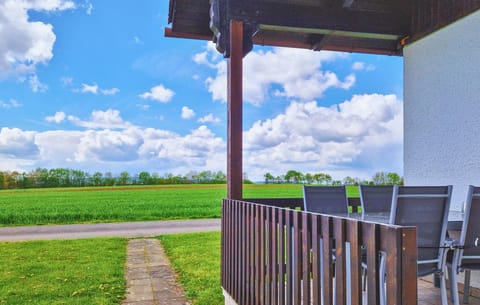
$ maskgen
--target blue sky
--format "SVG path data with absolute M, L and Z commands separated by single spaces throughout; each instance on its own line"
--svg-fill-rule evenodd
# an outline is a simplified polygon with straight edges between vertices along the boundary
M 133 174 L 143 171 L 179 174 L 195 171 L 226 170 L 226 62 L 209 42 L 162 37 L 168 18 L 168 1 L 148 0 L 76 0 L 0 0 L 0 140 L 0 170 L 29 171 L 38 167 L 65 167 L 84 170 L 117 173 L 126 170 Z M 257 47 L 244 59 L 244 170 L 250 179 L 261 180 L 266 171 L 278 176 L 290 169 L 313 173 L 326 172 L 338 180 L 347 176 L 369 178 L 377 171 L 395 171 L 401 174 L 403 169 L 403 97 L 402 58 L 395 57 L 276 48 Z

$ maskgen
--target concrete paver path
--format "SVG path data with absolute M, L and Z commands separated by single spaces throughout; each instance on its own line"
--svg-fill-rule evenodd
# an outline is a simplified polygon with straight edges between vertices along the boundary
M 176 283 L 174 273 L 165 254 L 161 245 L 157 239 L 143 239 L 138 239 L 130 240 L 127 247 L 126 275 L 127 289 L 126 298 L 121 305 L 183 305 L 188 304 L 184 296 L 184 292 L 181 286 Z
M 161 221 L 134 222 L 116 223 L 89 224 L 38 226 L 6 227 L 0 229 L 0 241 L 18 241 L 48 239 L 70 239 L 100 237 L 139 237 L 152 236 L 164 234 L 169 234 L 193 232 L 197 232 L 220 231 L 221 219 L 199 219 L 197 220 L 183 220 Z

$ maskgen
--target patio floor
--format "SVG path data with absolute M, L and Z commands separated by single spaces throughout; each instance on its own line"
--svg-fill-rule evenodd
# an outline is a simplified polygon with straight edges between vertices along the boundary
M 432 281 L 432 277 L 426 277 L 418 280 L 418 305 L 437 305 L 441 304 L 440 288 L 434 287 Z M 473 287 L 471 287 L 470 292 L 469 303 L 467 304 L 474 305 L 480 305 L 480 289 L 477 288 L 476 281 L 479 281 L 474 276 L 476 272 L 472 272 L 472 279 L 471 279 Z M 459 295 L 461 305 L 463 302 L 463 294 Z M 448 290 L 447 294 L 450 299 L 450 290 Z M 461 292 L 463 287 L 460 286 Z M 451 300 L 449 304 L 452 304 Z

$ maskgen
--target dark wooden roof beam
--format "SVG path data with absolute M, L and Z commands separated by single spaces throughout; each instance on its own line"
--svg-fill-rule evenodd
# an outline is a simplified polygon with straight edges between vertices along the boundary
M 322 29 L 349 32 L 388 34 L 399 36 L 404 36 L 409 33 L 410 25 L 410 19 L 397 11 L 390 13 L 381 13 L 365 11 L 359 11 L 351 10 L 340 7 L 333 7 L 329 9 L 314 7 L 309 7 L 297 5 L 290 3 L 254 2 L 245 2 L 239 1 L 230 3 L 228 18 L 233 19 L 244 20 L 252 23 L 265 25 L 295 28 Z
M 307 28 L 291 27 L 279 26 L 262 24 L 258 27 L 262 30 L 278 31 L 287 32 L 307 33 L 311 34 L 330 35 L 350 37 L 365 38 L 373 39 L 390 40 L 397 40 L 402 37 L 402 35 L 394 34 L 370 33 L 368 32 L 363 33 L 359 32 L 353 32 L 333 30 L 328 29 L 314 28 Z
M 394 13 L 398 8 L 393 5 L 392 1 L 378 0 L 374 1 L 375 0 L 344 0 L 343 7 L 353 10 L 362 11 L 366 11 L 380 13 Z

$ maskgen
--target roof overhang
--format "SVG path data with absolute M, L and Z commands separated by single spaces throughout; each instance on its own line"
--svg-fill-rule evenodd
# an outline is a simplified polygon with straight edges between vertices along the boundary
M 249 53 L 253 44 L 312 49 L 394 55 L 402 55 L 403 46 L 410 41 L 418 39 L 480 8 L 480 0 L 304 0 L 170 0 L 169 22 L 172 28 L 165 28 L 165 36 L 172 37 L 210 40 L 215 42 L 219 51 L 225 56 L 229 57 L 229 28 L 230 20 L 242 20 L 245 24 L 245 34 L 244 54 Z

